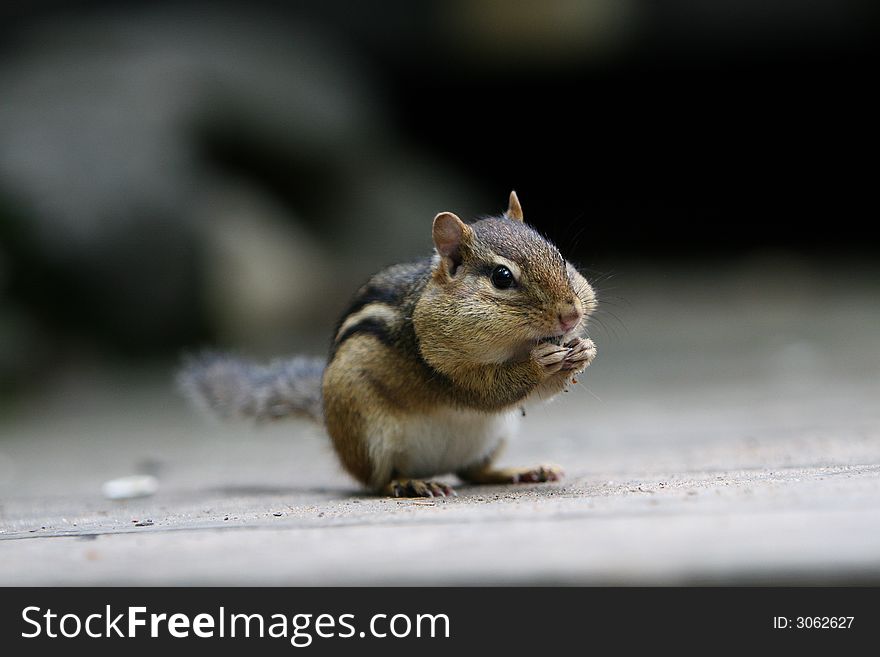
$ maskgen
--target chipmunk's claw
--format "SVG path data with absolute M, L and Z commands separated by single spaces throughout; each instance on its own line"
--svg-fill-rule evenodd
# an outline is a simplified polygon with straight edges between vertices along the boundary
M 561 480 L 564 474 L 563 470 L 557 466 L 545 465 L 541 465 L 533 468 L 524 468 L 516 472 L 512 478 L 512 483 L 536 483 L 556 481 Z
M 563 366 L 565 360 L 571 352 L 571 348 L 550 342 L 545 342 L 534 348 L 531 353 L 533 359 L 549 373 L 553 373 L 559 371 Z
M 592 340 L 583 338 L 576 338 L 565 345 L 569 349 L 569 353 L 565 357 L 561 365 L 561 370 L 583 370 L 590 364 L 595 357 L 597 353 L 596 347 Z
M 410 479 L 392 480 L 385 488 L 385 492 L 392 497 L 398 498 L 413 497 L 456 497 L 457 493 L 448 485 L 438 481 Z

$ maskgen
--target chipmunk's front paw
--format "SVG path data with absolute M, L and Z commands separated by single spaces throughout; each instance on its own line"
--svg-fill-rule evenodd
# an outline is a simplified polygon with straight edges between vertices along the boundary
M 536 483 L 554 481 L 558 481 L 562 479 L 564 472 L 557 466 L 545 465 L 542 465 L 531 468 L 514 469 L 512 473 L 511 483 Z
M 426 481 L 414 479 L 401 479 L 399 480 L 394 480 L 387 484 L 383 492 L 392 497 L 402 498 L 403 497 L 448 497 L 457 496 L 454 490 L 449 486 L 441 482 L 433 481 Z
M 579 372 L 586 368 L 593 360 L 597 353 L 596 347 L 592 340 L 583 338 L 576 338 L 565 345 L 570 350 L 563 360 L 560 369 L 567 371 L 575 370 Z
M 532 350 L 531 355 L 532 359 L 540 365 L 547 374 L 555 373 L 561 370 L 564 362 L 571 352 L 571 348 L 567 346 L 555 344 L 551 342 L 546 342 L 539 345 Z

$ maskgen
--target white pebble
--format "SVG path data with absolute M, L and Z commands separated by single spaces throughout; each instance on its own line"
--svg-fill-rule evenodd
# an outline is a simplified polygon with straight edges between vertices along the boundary
M 103 484 L 101 489 L 104 496 L 109 499 L 126 499 L 150 496 L 156 493 L 158 489 L 158 482 L 155 477 L 148 475 L 132 475 L 107 481 Z

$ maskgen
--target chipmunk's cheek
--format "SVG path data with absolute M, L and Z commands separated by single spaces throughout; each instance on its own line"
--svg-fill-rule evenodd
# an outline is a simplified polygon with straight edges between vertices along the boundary
M 518 346 L 512 347 L 507 343 L 502 345 L 487 345 L 481 349 L 479 353 L 474 355 L 474 360 L 478 362 L 499 364 L 518 360 L 521 349 Z

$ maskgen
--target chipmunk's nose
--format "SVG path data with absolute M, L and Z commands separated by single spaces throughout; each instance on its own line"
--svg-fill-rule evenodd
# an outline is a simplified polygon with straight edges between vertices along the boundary
M 576 299 L 559 304 L 558 309 L 558 320 L 560 328 L 563 332 L 567 332 L 576 326 L 582 318 L 583 314 L 582 304 Z

